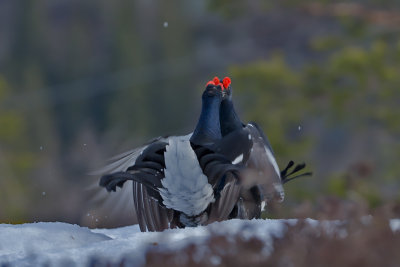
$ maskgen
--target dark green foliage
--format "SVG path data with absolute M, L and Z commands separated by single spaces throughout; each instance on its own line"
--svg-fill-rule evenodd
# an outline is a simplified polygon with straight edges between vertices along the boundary
M 18 222 L 40 220 L 60 220 L 91 225 L 98 225 L 83 207 L 88 195 L 84 181 L 97 184 L 97 177 L 87 178 L 86 174 L 102 165 L 105 158 L 129 149 L 159 135 L 188 133 L 192 130 L 199 112 L 201 91 L 206 81 L 215 76 L 232 75 L 235 103 L 243 120 L 253 120 L 261 124 L 269 138 L 281 168 L 290 160 L 305 162 L 314 174 L 313 178 L 303 178 L 286 184 L 286 201 L 280 207 L 272 207 L 268 217 L 295 216 L 296 210 L 317 204 L 321 195 L 330 194 L 346 199 L 366 199 L 369 206 L 378 206 L 390 199 L 400 199 L 398 179 L 400 174 L 400 125 L 397 114 L 400 98 L 400 50 L 398 1 L 363 0 L 340 3 L 333 1 L 308 1 L 288 0 L 276 2 L 258 0 L 193 2 L 171 1 L 63 1 L 53 2 L 0 0 L 0 30 L 3 36 L 0 48 L 0 222 Z M 125 224 L 119 219 L 108 226 Z
M 400 173 L 396 163 L 398 156 L 398 142 L 400 138 L 400 125 L 397 112 L 400 99 L 400 63 L 398 59 L 399 49 L 396 42 L 375 41 L 365 48 L 358 46 L 346 46 L 334 52 L 322 63 L 307 63 L 299 71 L 286 64 L 281 54 L 275 54 L 270 60 L 231 68 L 234 89 L 246 115 L 246 119 L 260 122 L 268 134 L 279 160 L 282 164 L 293 158 L 297 160 L 303 160 L 309 163 L 311 169 L 316 168 L 317 172 L 312 179 L 315 184 L 325 183 L 324 187 L 316 189 L 309 181 L 296 181 L 295 191 L 289 189 L 288 198 L 297 202 L 303 200 L 305 191 L 308 195 L 332 194 L 347 198 L 352 191 L 367 199 L 373 207 L 385 199 L 390 199 L 395 196 L 386 195 L 386 186 L 400 187 L 398 180 Z M 321 161 L 321 155 L 316 152 L 324 146 L 320 130 L 333 132 L 332 143 L 339 128 L 343 133 L 337 133 L 344 136 L 337 144 L 337 149 L 345 151 L 347 146 L 372 153 L 361 159 L 361 163 L 347 155 L 343 155 L 352 165 L 339 165 L 332 159 L 330 171 L 321 170 L 316 167 Z M 367 170 L 352 176 L 360 164 L 366 165 Z M 367 140 L 361 142 L 362 148 L 358 148 L 353 144 L 366 135 Z M 348 185 L 350 179 L 357 180 L 353 185 Z

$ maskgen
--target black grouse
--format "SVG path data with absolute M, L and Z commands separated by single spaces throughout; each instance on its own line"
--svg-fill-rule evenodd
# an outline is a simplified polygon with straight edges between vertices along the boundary
M 202 96 L 202 111 L 197 125 L 192 135 L 164 138 L 160 138 L 145 147 L 132 165 L 124 171 L 116 172 L 102 177 L 99 184 L 109 191 L 115 191 L 117 186 L 122 187 L 125 181 L 133 180 L 133 193 L 136 212 L 141 231 L 159 231 L 169 228 L 202 225 L 217 221 L 228 219 L 236 203 L 240 189 L 238 178 L 239 168 L 214 148 L 218 147 L 215 143 L 221 139 L 221 132 L 219 118 L 219 112 L 222 99 L 222 87 L 209 84 Z
M 117 186 L 122 187 L 126 180 L 133 180 L 133 194 L 136 213 L 141 231 L 160 231 L 167 228 L 194 226 L 232 218 L 251 219 L 260 217 L 265 204 L 273 200 L 283 201 L 284 196 L 283 183 L 306 174 L 290 177 L 295 173 L 304 168 L 305 164 L 297 165 L 293 171 L 287 174 L 288 170 L 294 165 L 292 161 L 280 172 L 268 139 L 256 123 L 243 124 L 236 113 L 232 101 L 231 80 L 227 77 L 221 81 L 216 77 L 208 83 L 202 97 L 203 101 L 202 111 L 194 133 L 184 136 L 162 137 L 155 139 L 148 144 L 119 156 L 117 161 L 103 169 L 103 173 L 113 173 L 102 177 L 100 183 L 109 191 L 115 191 Z
M 223 85 L 223 100 L 220 107 L 220 119 L 222 139 L 218 144 L 218 151 L 220 152 L 235 164 L 241 167 L 240 175 L 241 189 L 239 198 L 231 215 L 231 218 L 238 218 L 245 219 L 260 218 L 262 211 L 270 201 L 275 201 L 282 202 L 284 199 L 284 190 L 282 185 L 288 181 L 302 176 L 311 175 L 311 173 L 306 173 L 293 177 L 292 175 L 305 168 L 305 164 L 297 165 L 293 171 L 288 174 L 288 170 L 295 164 L 291 161 L 285 169 L 281 172 L 276 161 L 273 150 L 267 137 L 257 123 L 251 122 L 246 125 L 242 123 L 234 108 L 232 100 L 232 95 L 231 80 L 227 77 L 220 81 L 218 77 L 214 77 L 213 83 Z

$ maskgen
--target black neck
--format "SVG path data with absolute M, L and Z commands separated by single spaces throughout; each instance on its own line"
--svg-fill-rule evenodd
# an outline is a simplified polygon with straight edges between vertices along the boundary
M 211 143 L 221 138 L 221 131 L 219 117 L 219 113 L 221 101 L 221 95 L 209 96 L 204 96 L 203 94 L 202 109 L 201 114 L 199 120 L 191 138 L 190 141 L 195 144 L 199 145 L 203 145 Z
M 220 121 L 222 136 L 224 136 L 235 130 L 243 128 L 243 124 L 239 118 L 234 108 L 233 103 L 231 99 L 226 99 L 221 102 L 220 111 Z

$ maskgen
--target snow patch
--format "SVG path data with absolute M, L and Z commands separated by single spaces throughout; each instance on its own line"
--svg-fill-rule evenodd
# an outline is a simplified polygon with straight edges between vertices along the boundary
M 177 229 L 170 229 L 163 232 L 150 232 L 142 233 L 137 225 L 113 229 L 91 229 L 65 223 L 38 223 L 18 225 L 0 224 L 0 264 L 9 264 L 13 266 L 40 266 L 44 265 L 55 266 L 87 266 L 94 257 L 98 260 L 102 260 L 112 263 L 117 263 L 125 257 L 139 266 L 145 265 L 145 252 L 156 243 L 159 248 L 168 251 L 181 249 L 190 244 L 205 244 L 210 237 L 216 234 L 231 236 L 241 234 L 246 238 L 257 237 L 264 241 L 268 252 L 272 250 L 272 235 L 282 235 L 285 228 L 285 220 L 240 220 L 236 219 L 193 228 Z M 213 262 L 218 264 L 218 259 L 214 258 Z
M 23 266 L 28 265 L 33 256 L 45 254 L 47 256 L 42 258 L 43 262 L 62 261 L 64 251 L 68 250 L 72 251 L 77 248 L 90 248 L 91 245 L 111 240 L 109 236 L 99 233 L 93 233 L 87 228 L 82 227 L 65 223 L 42 223 L 15 225 L 0 224 L 0 263 L 9 262 L 17 266 Z M 75 262 L 77 253 L 72 253 L 70 258 Z
M 193 228 L 177 229 L 170 229 L 163 232 L 152 232 L 142 233 L 137 225 L 113 229 L 91 229 L 65 223 L 37 223 L 17 225 L 0 224 L 0 265 L 23 266 L 87 266 L 95 256 L 96 260 L 116 264 L 125 258 L 139 266 L 144 266 L 146 251 L 156 245 L 160 251 L 176 251 L 186 247 L 191 244 L 202 245 L 206 253 L 208 248 L 206 244 L 210 237 L 217 235 L 234 236 L 238 234 L 245 239 L 256 237 L 262 241 L 264 245 L 262 253 L 267 256 L 273 251 L 273 237 L 279 238 L 283 236 L 288 225 L 294 225 L 299 221 L 295 219 L 281 220 L 240 220 L 236 219 Z M 319 221 L 311 219 L 305 219 L 311 227 L 321 225 L 327 232 L 335 233 L 344 221 Z M 400 219 L 390 220 L 390 225 L 393 231 L 400 231 Z M 212 264 L 218 265 L 220 261 L 219 255 L 211 259 Z M 347 236 L 346 231 L 338 234 L 343 238 Z M 203 253 L 199 252 L 198 258 L 201 258 Z
M 393 232 L 394 231 L 400 231 L 400 219 L 392 219 L 390 222 L 390 226 Z

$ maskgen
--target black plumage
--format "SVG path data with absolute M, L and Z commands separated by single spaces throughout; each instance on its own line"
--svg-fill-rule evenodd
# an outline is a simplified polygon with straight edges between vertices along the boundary
M 223 154 L 219 153 L 215 145 L 217 141 L 221 139 L 221 133 L 219 119 L 219 109 L 222 98 L 221 87 L 209 85 L 203 94 L 203 105 L 201 114 L 195 130 L 191 136 L 176 137 L 178 142 L 190 142 L 191 148 L 195 154 L 202 172 L 207 178 L 208 183 L 212 188 L 215 201 L 198 214 L 189 215 L 168 205 L 162 193 L 167 189 L 163 181 L 166 177 L 165 171 L 167 167 L 165 161 L 166 150 L 171 138 L 159 138 L 145 147 L 132 165 L 125 170 L 102 176 L 99 185 L 104 187 L 109 191 L 115 191 L 117 186 L 122 187 L 125 181 L 131 180 L 133 184 L 133 193 L 136 212 L 141 230 L 160 231 L 167 228 L 193 226 L 227 219 L 237 201 L 240 187 L 238 183 L 238 178 L 239 167 L 234 165 Z
M 284 197 L 284 193 L 283 184 L 293 179 L 303 176 L 311 175 L 311 173 L 306 173 L 292 177 L 288 177 L 305 168 L 305 164 L 301 164 L 296 166 L 293 171 L 287 174 L 288 169 L 292 167 L 293 162 L 289 163 L 288 168 L 280 172 L 279 168 L 275 159 L 273 150 L 267 137 L 257 123 L 253 122 L 245 124 L 241 121 L 234 108 L 232 100 L 232 90 L 230 84 L 230 80 L 226 81 L 226 77 L 222 83 L 230 85 L 224 89 L 224 97 L 220 107 L 220 119 L 222 138 L 220 142 L 225 144 L 218 144 L 221 150 L 221 153 L 231 160 L 240 159 L 236 164 L 241 167 L 240 177 L 241 185 L 240 195 L 235 208 L 231 215 L 232 218 L 240 218 L 245 219 L 260 218 L 262 209 L 264 205 L 271 201 L 283 201 Z
M 230 84 L 226 80 L 220 81 L 215 78 L 213 82 L 209 82 L 207 87 L 202 96 L 202 111 L 197 125 L 193 133 L 185 136 L 161 137 L 155 139 L 143 147 L 124 154 L 104 170 L 113 173 L 104 175 L 100 180 L 100 186 L 104 187 L 109 191 L 116 191 L 116 187 L 122 187 L 125 182 L 129 180 L 133 182 L 133 194 L 136 213 L 141 231 L 159 231 L 169 228 L 202 225 L 231 218 L 251 219 L 261 217 L 262 203 L 274 200 L 282 201 L 284 196 L 283 183 L 311 173 L 292 176 L 304 168 L 305 164 L 296 166 L 290 173 L 294 162 L 289 162 L 288 166 L 282 172 L 278 168 L 273 151 L 267 137 L 258 125 L 254 122 L 246 124 L 242 123 L 233 106 Z M 175 169 L 166 163 L 166 155 L 172 156 L 166 151 L 174 142 L 180 147 L 175 152 L 177 157 L 187 149 L 195 153 L 196 163 L 212 189 L 213 201 L 206 202 L 200 211 L 185 213 L 186 203 L 176 204 L 175 195 L 168 191 L 171 186 L 166 170 Z M 178 178 L 172 181 L 173 186 L 186 186 L 187 181 Z M 196 192 L 188 193 L 184 198 L 189 198 L 203 189 L 207 192 L 207 184 L 202 188 L 196 188 Z M 177 178 L 182 170 L 186 166 L 176 166 Z M 180 142 L 190 142 L 190 147 L 179 146 Z M 195 187 L 198 181 L 194 180 L 188 183 L 193 183 Z

